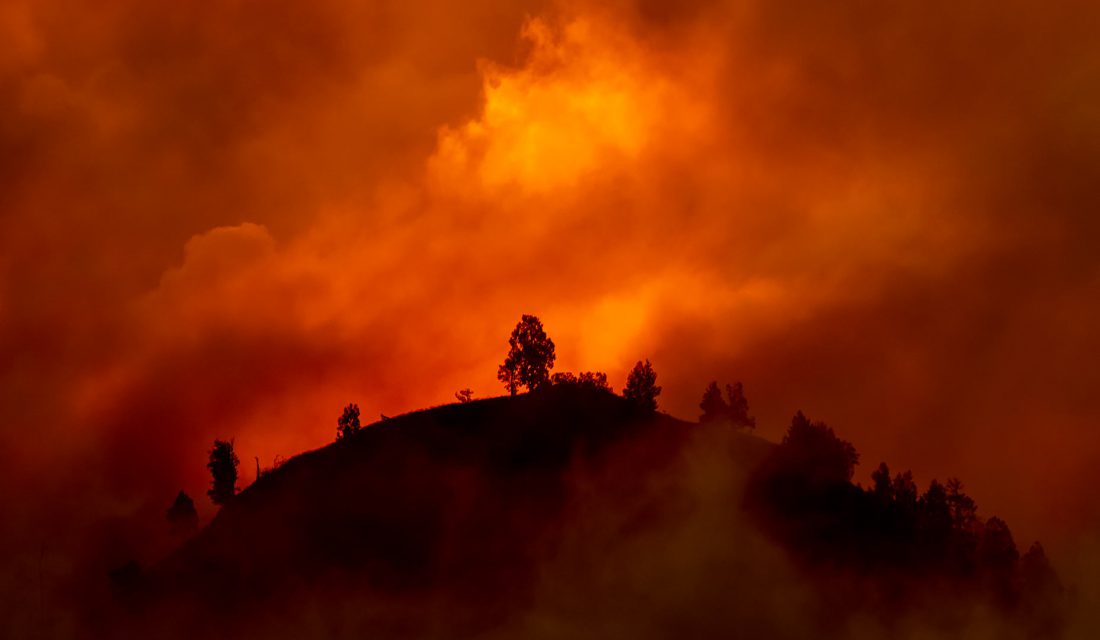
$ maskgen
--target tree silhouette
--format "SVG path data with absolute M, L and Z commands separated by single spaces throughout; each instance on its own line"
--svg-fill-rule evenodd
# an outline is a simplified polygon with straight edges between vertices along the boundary
M 742 383 L 738 382 L 732 385 L 727 384 L 725 388 L 728 400 L 724 399 L 716 381 L 712 381 L 705 390 L 701 401 L 699 405 L 703 412 L 699 419 L 699 423 L 708 423 L 720 421 L 726 421 L 738 428 L 755 429 L 755 418 L 749 415 L 749 409 Z
M 348 437 L 360 431 L 361 427 L 360 420 L 360 410 L 357 404 L 351 402 L 343 410 L 342 415 L 338 418 L 337 439 L 338 440 Z
M 933 480 L 926 491 L 920 498 L 918 502 L 918 511 L 919 519 L 917 525 L 918 538 L 922 539 L 926 545 L 925 553 L 933 557 L 942 557 L 945 552 L 947 543 L 953 528 L 953 524 L 946 489 L 937 480 Z
M 234 451 L 234 440 L 226 441 L 215 439 L 213 446 L 209 453 L 209 460 L 207 466 L 212 476 L 212 485 L 207 493 L 214 504 L 223 505 L 229 502 L 237 492 L 236 482 L 238 477 L 237 470 L 240 461 Z
M 1064 590 L 1056 572 L 1051 565 L 1040 542 L 1034 542 L 1020 560 L 1020 578 L 1025 595 L 1034 600 L 1058 595 Z
M 509 338 L 509 352 L 498 370 L 498 378 L 508 390 L 510 395 L 515 395 L 519 387 L 526 387 L 529 392 L 547 383 L 556 358 L 554 342 L 545 334 L 542 323 L 536 316 L 524 314 Z
M 184 535 L 192 532 L 197 528 L 198 517 L 193 500 L 181 489 L 166 513 L 166 517 L 169 523 L 171 532 L 177 535 Z
M 749 415 L 749 409 L 748 402 L 745 396 L 742 383 L 739 381 L 734 384 L 726 386 L 728 401 L 728 410 L 730 419 L 735 427 L 751 430 L 755 429 L 756 423 L 755 418 Z
M 976 530 L 978 519 L 976 502 L 962 491 L 962 484 L 958 478 L 950 478 L 946 485 L 948 507 L 951 513 L 951 518 L 955 528 L 964 532 L 972 532 Z
M 788 458 L 787 463 L 791 469 L 800 469 L 800 473 L 815 485 L 822 487 L 845 484 L 849 482 L 859 458 L 858 454 L 852 444 L 836 436 L 833 430 L 823 422 L 811 422 L 802 412 L 798 410 L 782 440 L 779 451 Z
M 703 412 L 699 419 L 699 423 L 709 423 L 722 419 L 727 415 L 729 407 L 723 398 L 720 390 L 717 381 L 712 381 L 705 390 L 701 401 L 699 405 Z
M 624 397 L 629 400 L 639 409 L 643 411 L 655 411 L 657 407 L 657 397 L 661 392 L 661 387 L 656 385 L 657 376 L 649 360 L 647 358 L 644 362 L 638 361 L 629 374 L 626 383 L 623 393 Z
M 983 580 L 1001 605 L 1012 606 L 1017 596 L 1017 585 L 1014 584 L 1019 560 L 1019 553 L 1008 525 L 998 517 L 990 517 L 984 524 L 977 542 L 977 563 Z
M 1008 573 L 1014 568 L 1019 556 L 1012 534 L 1007 524 L 1001 519 L 997 517 L 991 517 L 984 524 L 979 541 L 978 551 L 980 564 L 987 570 L 996 573 Z
M 460 390 L 455 393 L 455 397 L 463 404 L 471 402 L 473 393 L 471 389 L 466 388 Z
M 872 492 L 881 504 L 885 505 L 893 501 L 894 497 L 889 468 L 885 462 L 882 462 L 876 470 L 872 472 L 871 477 L 873 484 Z
M 910 510 L 914 509 L 917 501 L 917 489 L 910 470 L 908 470 L 903 473 L 896 474 L 892 485 L 892 489 L 896 503 L 905 510 Z

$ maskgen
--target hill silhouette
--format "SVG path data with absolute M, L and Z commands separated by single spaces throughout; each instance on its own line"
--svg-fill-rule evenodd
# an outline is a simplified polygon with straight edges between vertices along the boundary
M 798 414 L 787 437 L 778 446 L 717 421 L 697 425 L 646 409 L 599 387 L 560 383 L 521 395 L 453 404 L 386 419 L 277 466 L 227 503 L 211 523 L 164 561 L 143 571 L 129 565 L 114 577 L 126 611 L 123 635 L 222 633 L 296 637 L 308 623 L 310 633 L 330 637 L 482 636 L 506 627 L 502 637 L 530 634 L 514 628 L 518 616 L 545 616 L 551 600 L 556 615 L 586 629 L 598 624 L 628 625 L 628 609 L 649 608 L 633 635 L 727 635 L 735 631 L 774 637 L 845 634 L 844 620 L 867 613 L 892 625 L 913 610 L 937 612 L 938 624 L 962 624 L 972 606 L 997 606 L 1031 637 L 1057 634 L 1057 580 L 1044 557 L 1021 563 L 1006 544 L 992 579 L 976 544 L 969 555 L 958 555 L 963 534 L 939 540 L 950 553 L 928 552 L 922 496 L 910 521 L 898 513 L 904 482 L 884 496 L 850 483 L 857 456 L 852 446 Z M 786 549 L 791 561 L 773 557 L 771 549 Z
M 442 593 L 459 600 L 494 601 L 494 607 L 523 606 L 540 565 L 567 533 L 571 498 L 578 475 L 600 475 L 609 464 L 617 469 L 591 490 L 619 495 L 626 501 L 643 493 L 649 480 L 673 464 L 691 438 L 696 425 L 656 412 L 642 410 L 608 390 L 562 383 L 515 397 L 500 397 L 438 407 L 382 420 L 320 449 L 297 456 L 262 476 L 222 508 L 213 521 L 169 558 L 127 582 L 125 589 L 140 609 L 154 610 L 158 604 L 183 600 L 204 611 L 236 612 L 294 592 L 306 583 L 375 597 L 419 597 Z M 760 459 L 771 445 L 747 434 L 736 438 L 731 455 L 748 461 Z

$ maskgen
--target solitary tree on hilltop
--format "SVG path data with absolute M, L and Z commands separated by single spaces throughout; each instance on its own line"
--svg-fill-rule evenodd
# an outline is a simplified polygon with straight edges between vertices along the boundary
M 344 408 L 342 415 L 338 418 L 337 437 L 337 441 L 360 431 L 361 427 L 360 420 L 360 410 L 357 404 L 351 403 Z
M 540 321 L 536 316 L 524 314 L 509 338 L 509 351 L 504 362 L 498 369 L 498 379 L 503 383 L 511 395 L 515 395 L 519 387 L 526 387 L 529 392 L 547 383 L 556 357 L 554 343 L 546 334 Z
M 655 411 L 657 407 L 657 397 L 661 392 L 661 387 L 656 385 L 656 374 L 648 358 L 644 362 L 638 361 L 628 376 L 623 393 L 624 397 L 629 400 L 638 408 L 644 411 Z
M 178 535 L 192 533 L 197 527 L 198 521 L 198 517 L 193 500 L 181 489 L 166 514 L 172 533 Z
M 234 451 L 234 442 L 215 439 L 213 446 L 209 453 L 209 461 L 207 466 L 212 476 L 212 485 L 207 494 L 216 505 L 223 505 L 229 502 L 234 496 L 237 490 L 236 483 L 238 477 L 237 470 L 240 461 Z

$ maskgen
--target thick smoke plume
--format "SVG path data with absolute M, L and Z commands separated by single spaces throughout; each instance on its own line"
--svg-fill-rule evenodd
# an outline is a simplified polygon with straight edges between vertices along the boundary
M 560 370 L 605 370 L 618 388 L 636 359 L 649 357 L 661 376 L 663 409 L 690 418 L 709 379 L 744 379 L 764 435 L 775 439 L 796 407 L 836 425 L 865 454 L 861 480 L 880 459 L 917 472 L 919 482 L 960 475 L 987 511 L 1005 516 L 1022 540 L 1041 538 L 1082 594 L 1095 593 L 1098 510 L 1092 488 L 1100 455 L 1094 392 L 1100 382 L 1097 241 L 1100 71 L 1100 11 L 1091 3 L 893 3 L 773 1 L 468 2 L 150 3 L 14 2 L 0 8 L 0 261 L 0 439 L 5 516 L 0 611 L 20 629 L 34 628 L 47 601 L 63 600 L 73 576 L 162 551 L 163 512 L 179 489 L 204 494 L 204 454 L 214 437 L 234 437 L 245 462 L 288 455 L 331 441 L 340 407 L 355 400 L 369 416 L 442 403 L 467 386 L 480 398 L 502 392 L 494 378 L 509 328 L 524 311 L 537 313 L 558 345 Z

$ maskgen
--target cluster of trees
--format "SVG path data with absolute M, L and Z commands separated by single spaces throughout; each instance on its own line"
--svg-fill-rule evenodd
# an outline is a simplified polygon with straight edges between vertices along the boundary
M 212 447 L 208 453 L 207 467 L 212 477 L 211 486 L 207 493 L 214 504 L 223 505 L 230 501 L 238 490 L 237 484 L 239 460 L 234 450 L 234 441 L 215 439 Z M 181 489 L 166 512 L 166 517 L 171 532 L 176 535 L 186 535 L 192 533 L 198 526 L 198 515 L 192 498 Z
M 751 430 L 755 428 L 756 424 L 755 418 L 749 414 L 749 408 L 742 383 L 738 381 L 732 385 L 726 384 L 726 399 L 724 399 L 716 381 L 712 381 L 705 390 L 700 405 L 703 412 L 699 419 L 699 423 L 706 423 L 726 421 L 736 427 Z
M 1007 609 L 1028 612 L 1035 619 L 1051 620 L 1061 586 L 1040 545 L 1036 543 L 1021 557 L 1006 522 L 996 517 L 981 519 L 975 501 L 965 493 L 959 479 L 949 479 L 946 484 L 933 480 L 923 493 L 919 492 L 909 471 L 892 475 L 884 462 L 874 471 L 870 488 L 852 483 L 853 471 L 860 458 L 854 447 L 822 422 L 812 422 L 799 411 L 781 442 L 755 471 L 746 494 L 746 505 L 762 524 L 808 563 L 848 566 L 862 575 L 903 576 L 912 583 L 946 584 L 987 595 L 992 602 Z
M 588 371 L 575 374 L 570 372 L 550 373 L 556 359 L 555 345 L 546 333 L 541 321 L 535 315 L 523 314 L 509 338 L 509 350 L 503 363 L 499 366 L 497 376 L 511 396 L 516 395 L 521 388 L 531 392 L 545 386 L 564 385 L 575 385 L 588 388 L 612 391 L 605 373 Z M 661 392 L 661 387 L 656 384 L 657 375 L 648 359 L 636 363 L 628 375 L 623 395 L 642 411 L 653 411 L 657 410 L 657 398 Z

